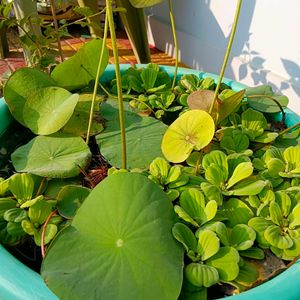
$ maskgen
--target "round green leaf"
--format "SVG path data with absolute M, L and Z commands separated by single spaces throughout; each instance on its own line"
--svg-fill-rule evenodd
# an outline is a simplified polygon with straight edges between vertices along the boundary
M 60 191 L 56 199 L 57 199 L 57 207 L 59 214 L 66 218 L 70 219 L 73 218 L 77 210 L 83 202 L 88 195 L 89 195 L 90 191 L 89 189 L 81 186 L 75 186 L 70 185 L 68 186 L 64 186 Z
M 180 293 L 182 282 L 183 249 L 173 237 L 171 232 L 175 220 L 172 206 L 168 198 L 160 188 L 145 176 L 134 173 L 117 173 L 103 180 L 90 194 L 79 209 L 70 226 L 60 232 L 47 251 L 42 267 L 42 276 L 50 287 L 59 298 L 86 299 L 130 299 L 177 299 Z M 82 260 L 83 255 L 87 258 Z
M 240 259 L 239 255 L 237 250 L 232 247 L 226 247 L 228 246 L 224 247 L 221 247 L 217 254 L 212 257 L 206 261 L 206 264 L 213 267 L 217 269 L 219 276 L 220 280 L 226 282 L 234 280 L 238 275 L 239 271 L 239 267 L 238 263 Z
M 87 85 L 91 80 L 95 80 L 97 72 L 98 63 L 103 45 L 103 39 L 94 39 L 80 48 L 75 55 L 66 60 L 62 63 L 58 64 L 51 73 L 51 77 L 56 80 L 59 85 L 69 90 L 79 89 Z M 100 76 L 104 71 L 107 65 L 109 56 L 108 50 L 104 44 L 105 49 L 103 59 L 101 63 Z
M 41 88 L 53 86 L 56 86 L 57 84 L 51 77 L 44 72 L 36 69 L 25 67 L 26 68 L 21 68 L 16 71 L 11 75 L 4 88 L 4 96 L 5 100 L 8 105 L 10 111 L 16 120 L 22 124 L 25 125 L 23 118 L 23 108 L 27 100 L 31 97 L 33 93 Z
M 261 245 L 263 247 L 268 247 L 269 245 L 268 241 L 265 239 L 264 234 L 265 230 L 270 226 L 273 224 L 270 220 L 267 220 L 262 217 L 254 217 L 249 220 L 248 225 L 253 228 L 256 232 L 256 239 L 260 246 Z
M 62 88 L 56 87 L 48 87 L 40 89 L 29 98 L 24 105 L 23 114 L 24 121 L 27 127 L 29 127 L 35 134 L 46 135 L 52 134 L 62 128 L 68 121 L 72 115 L 79 98 L 79 94 L 72 94 L 66 90 Z
M 265 128 L 266 130 L 267 126 L 267 121 L 263 114 L 250 108 L 248 109 L 242 113 L 242 126 L 245 131 L 251 140 L 253 140 L 257 137 L 263 134 Z
M 182 162 L 187 159 L 193 150 L 200 150 L 206 146 L 210 143 L 214 135 L 215 126 L 212 118 L 207 112 L 200 110 L 192 110 L 186 112 L 179 117 L 170 125 L 165 134 L 162 141 L 162 151 L 165 157 L 170 161 L 176 163 Z
M 201 260 L 204 261 L 208 259 L 214 255 L 219 251 L 220 247 L 220 241 L 216 234 L 213 231 L 205 229 L 201 231 L 200 231 L 198 235 L 198 244 L 197 248 L 198 252 L 201 256 Z
M 209 287 L 215 284 L 219 281 L 219 275 L 217 270 L 213 267 L 196 263 L 190 263 L 185 269 L 185 273 L 186 277 L 190 283 L 191 283 L 195 286 L 200 287 Z
M 27 172 L 41 176 L 56 178 L 63 178 L 74 177 L 80 173 L 80 168 L 85 168 L 90 160 L 91 154 L 89 148 L 80 137 L 66 137 L 62 138 L 54 137 L 38 136 L 30 141 L 29 143 L 17 149 L 12 155 L 12 161 L 15 168 L 18 172 Z
M 139 168 L 144 169 L 149 168 L 150 163 L 157 157 L 162 156 L 162 153 L 160 147 L 163 135 L 165 133 L 167 126 L 161 122 L 151 117 L 142 117 L 134 113 L 125 110 L 126 146 L 127 144 L 127 167 L 131 169 L 134 168 Z M 96 136 L 96 139 L 101 151 L 101 153 L 111 165 L 120 168 L 122 164 L 121 157 L 121 141 L 118 117 L 118 109 L 109 104 L 107 104 L 102 106 L 105 114 L 104 117 L 109 120 L 106 124 L 106 129 L 100 134 Z

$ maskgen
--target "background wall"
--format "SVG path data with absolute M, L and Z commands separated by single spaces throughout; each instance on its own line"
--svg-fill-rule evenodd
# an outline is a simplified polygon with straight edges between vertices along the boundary
M 225 75 L 227 77 L 251 86 L 266 84 L 271 84 L 276 91 L 280 91 L 288 96 L 290 100 L 289 107 L 300 115 L 300 5 L 299 0 L 244 0 L 235 39 L 228 66 Z M 237 0 L 173 0 L 173 5 L 180 48 L 180 60 L 190 67 L 208 72 L 219 73 L 226 48 L 234 16 Z M 174 45 L 170 27 L 167 1 L 146 10 L 150 42 L 160 49 L 165 51 L 170 55 L 174 54 Z

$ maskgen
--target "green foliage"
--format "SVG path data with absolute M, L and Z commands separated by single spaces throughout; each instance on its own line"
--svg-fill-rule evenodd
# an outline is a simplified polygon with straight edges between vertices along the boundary
M 20 68 L 11 75 L 9 79 L 6 83 L 4 89 L 4 94 L 5 100 L 14 118 L 23 125 L 27 126 L 24 121 L 23 113 L 24 107 L 26 102 L 31 98 L 32 94 L 40 89 L 57 85 L 53 79 L 43 72 L 36 69 L 28 68 Z
M 298 241 L 300 230 L 300 220 L 299 216 L 300 206 L 299 202 L 291 197 L 286 191 L 275 192 L 275 198 L 268 206 L 268 214 L 263 217 L 255 217 L 249 220 L 249 225 L 257 232 L 258 238 L 258 242 L 263 246 L 269 246 L 276 255 L 286 260 L 291 260 L 300 255 L 300 249 Z
M 140 299 L 176 299 L 179 295 L 182 283 L 182 251 L 172 237 L 171 230 L 175 220 L 169 198 L 153 182 L 141 175 L 132 173 L 119 173 L 110 176 L 98 185 L 90 194 L 77 213 L 69 227 L 61 231 L 49 248 L 42 266 L 42 276 L 48 282 L 48 286 L 60 297 L 85 298 Z M 78 272 L 80 272 L 81 284 L 72 284 L 78 279 Z M 100 280 L 95 287 L 94 281 L 105 276 L 106 280 Z M 82 253 L 89 257 L 88 261 L 82 259 Z
M 43 225 L 49 215 L 54 209 L 56 201 L 47 200 L 42 195 L 36 196 L 37 190 L 41 182 L 41 178 L 31 174 L 21 173 L 23 174 L 15 174 L 8 179 L 8 188 L 7 192 L 10 198 L 0 198 L 0 223 L 2 223 L 0 234 L 0 241 L 5 244 L 12 245 L 21 243 L 25 235 L 33 236 L 36 245 L 41 246 L 41 237 L 43 229 Z M 63 220 L 59 217 L 53 224 L 52 220 L 47 227 L 44 237 L 44 244 L 48 244 L 53 238 L 58 230 L 57 225 Z
M 26 101 L 23 110 L 24 121 L 27 127 L 36 134 L 44 135 L 48 135 L 56 132 L 64 126 L 68 121 L 72 115 L 79 98 L 79 94 L 72 94 L 66 90 L 62 88 L 54 87 L 46 87 L 39 90 Z
M 89 164 L 91 156 L 90 150 L 81 138 L 77 137 L 50 137 L 38 136 L 33 139 L 27 144 L 18 148 L 18 149 L 13 152 L 12 157 L 12 161 L 15 168 L 18 172 L 29 172 L 36 175 L 57 178 L 62 178 L 75 177 L 80 173 L 80 169 L 84 169 Z
M 247 97 L 247 104 L 254 109 L 264 113 L 275 113 L 280 112 L 282 108 L 286 108 L 288 104 L 289 101 L 287 97 L 282 95 L 279 95 L 273 92 L 272 87 L 267 85 L 263 85 L 257 87 L 247 88 L 245 92 L 245 96 Z
M 165 133 L 167 126 L 161 122 L 150 117 L 142 117 L 130 111 L 125 111 L 125 126 L 127 133 L 127 150 L 128 154 L 127 161 L 129 168 L 141 168 L 145 169 L 148 168 L 151 162 L 155 157 L 162 156 L 160 146 L 163 135 Z M 111 101 L 102 105 L 102 114 L 107 121 L 105 130 L 96 137 L 97 142 L 100 147 L 102 155 L 107 159 L 110 164 L 116 167 L 121 167 L 121 162 L 120 151 L 121 147 L 120 134 L 120 129 L 117 120 L 118 118 L 118 111 L 112 101 Z
M 169 161 L 177 163 L 186 160 L 193 150 L 201 150 L 210 143 L 213 137 L 214 133 L 215 126 L 213 120 L 209 114 L 204 111 L 200 110 L 192 110 L 184 113 L 171 124 L 167 130 L 163 138 L 162 143 L 162 151 L 164 155 Z
M 90 81 L 95 79 L 96 76 L 98 63 L 102 47 L 105 47 L 104 55 L 101 64 L 100 75 L 103 73 L 107 65 L 109 56 L 108 51 L 105 44 L 103 45 L 103 39 L 96 39 L 87 43 L 81 48 L 78 51 L 75 55 L 71 57 L 67 60 L 60 64 L 55 67 L 51 74 L 51 76 L 60 86 L 69 90 L 73 90 L 81 88 L 89 84 Z

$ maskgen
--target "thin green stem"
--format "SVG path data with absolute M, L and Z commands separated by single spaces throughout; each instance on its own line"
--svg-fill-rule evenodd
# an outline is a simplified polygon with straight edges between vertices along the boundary
M 241 6 L 242 4 L 242 0 L 239 0 L 237 6 L 235 14 L 233 26 L 230 37 L 229 41 L 225 55 L 222 67 L 216 89 L 215 90 L 213 101 L 210 108 L 209 113 L 211 115 L 217 99 L 218 94 L 222 81 L 226 68 L 228 61 L 233 42 L 236 30 L 239 17 L 240 13 Z
M 52 13 L 54 26 L 56 34 L 57 42 L 57 44 L 59 55 L 62 63 L 64 61 L 64 57 L 61 44 L 60 38 L 58 30 L 58 24 L 56 15 L 55 6 L 54 0 L 50 0 L 50 4 Z
M 126 145 L 126 135 L 124 117 L 124 112 L 122 92 L 122 88 L 120 68 L 118 55 L 118 51 L 117 47 L 115 29 L 112 8 L 112 0 L 106 0 L 106 6 L 109 24 L 109 27 L 111 36 L 113 52 L 115 67 L 117 85 L 117 89 L 119 108 L 119 118 L 121 135 L 122 155 L 122 163 L 121 168 L 126 169 L 127 162 Z
M 256 95 L 247 96 L 247 98 L 256 98 L 260 97 L 263 98 L 267 98 L 271 100 L 276 103 L 276 104 L 279 108 L 282 114 L 282 119 L 281 123 L 284 124 L 285 122 L 285 118 L 286 114 L 283 108 L 280 103 L 276 99 L 271 96 L 265 95 L 258 95 L 260 94 Z
M 86 144 L 90 143 L 89 142 L 91 129 L 93 118 L 94 108 L 97 92 L 97 90 L 99 82 L 100 73 L 103 59 L 104 55 L 105 48 L 108 30 L 108 15 L 106 15 L 105 21 L 105 25 L 104 29 L 103 38 L 100 56 L 99 59 L 98 64 L 95 81 L 93 93 L 91 106 L 90 111 L 88 127 L 87 131 Z
M 78 19 L 72 22 L 68 23 L 65 24 L 60 27 L 61 29 L 63 28 L 70 27 L 68 26 L 73 25 L 81 22 L 87 20 L 87 18 L 91 18 L 96 16 L 100 14 L 103 14 L 106 10 L 106 8 L 105 8 L 100 11 L 87 17 L 84 17 L 80 19 Z
M 172 31 L 173 35 L 175 52 L 175 68 L 173 81 L 172 86 L 172 90 L 174 89 L 176 82 L 177 75 L 178 71 L 179 59 L 179 51 L 177 34 L 174 17 L 173 11 L 172 0 L 169 0 L 169 12 L 171 24 Z
M 296 127 L 300 127 L 300 122 L 299 122 L 295 124 L 286 129 L 281 131 L 282 132 L 279 132 L 278 136 L 281 136 L 290 131 L 293 129 L 298 128 Z

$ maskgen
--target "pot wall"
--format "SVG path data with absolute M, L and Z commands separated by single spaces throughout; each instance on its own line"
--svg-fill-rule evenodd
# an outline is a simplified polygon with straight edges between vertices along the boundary
M 0 298 L 4 300 L 58 300 L 58 298 L 49 290 L 39 274 L 31 270 L 16 259 L 0 245 Z M 273 279 L 255 288 L 236 296 L 226 297 L 226 299 L 239 300 L 260 300 L 264 299 L 281 300 L 300 300 L 300 260 L 286 271 L 277 276 Z M 0 99 L 0 136 L 5 131 L 12 120 L 11 116 L 3 99 Z M 193 73 L 201 78 L 212 77 L 216 80 L 218 76 L 208 73 L 200 72 L 195 70 L 180 68 L 179 70 L 178 77 L 187 74 Z M 300 121 L 300 117 L 287 108 L 287 119 L 288 127 Z M 109 65 L 101 78 L 101 81 L 110 81 L 114 76 L 114 65 Z M 241 90 L 246 86 L 225 78 L 223 81 L 228 85 L 235 90 Z M 162 68 L 172 76 L 175 68 L 164 65 Z M 131 65 L 121 65 L 121 71 L 123 72 Z M 280 120 L 280 115 L 276 116 Z

